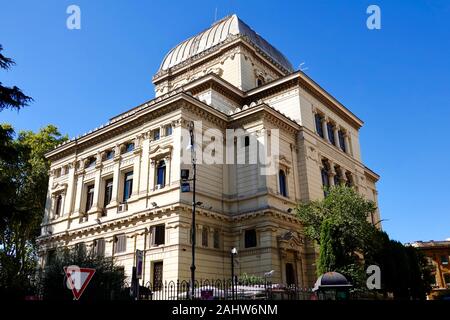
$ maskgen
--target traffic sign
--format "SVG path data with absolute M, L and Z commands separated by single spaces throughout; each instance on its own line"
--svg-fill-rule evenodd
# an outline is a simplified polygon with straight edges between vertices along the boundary
M 89 268 L 81 268 L 72 264 L 71 266 L 64 267 L 64 271 L 67 277 L 67 285 L 70 290 L 71 288 L 75 300 L 78 300 L 81 296 L 95 273 L 95 269 Z

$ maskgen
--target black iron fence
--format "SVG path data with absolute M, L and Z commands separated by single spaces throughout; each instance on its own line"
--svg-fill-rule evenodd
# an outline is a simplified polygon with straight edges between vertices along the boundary
M 233 284 L 231 280 L 223 279 L 216 280 L 200 280 L 195 282 L 194 293 L 193 298 L 190 281 L 181 280 L 156 283 L 147 282 L 144 286 L 140 286 L 139 291 L 139 296 L 141 300 L 189 300 L 193 299 L 204 300 L 312 300 L 316 297 L 310 288 L 303 288 L 293 285 L 287 286 L 271 283 L 266 281 L 257 283 L 251 282 L 237 282 Z

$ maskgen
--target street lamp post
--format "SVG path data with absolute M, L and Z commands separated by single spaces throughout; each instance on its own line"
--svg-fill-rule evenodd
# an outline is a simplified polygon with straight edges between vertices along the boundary
M 231 278 L 232 284 L 231 282 L 232 290 L 232 298 L 234 301 L 235 297 L 235 283 L 234 266 L 234 256 L 237 255 L 237 250 L 234 246 L 231 250 Z
M 193 187 L 192 210 L 192 230 L 191 234 L 192 250 L 192 261 L 190 269 L 191 269 L 191 299 L 194 299 L 195 295 L 195 268 L 196 270 L 195 261 L 195 257 L 196 235 L 196 224 L 195 220 L 196 200 L 196 161 L 195 157 L 194 134 L 194 123 L 190 122 L 189 128 L 190 136 L 191 156 L 192 160 L 193 174 Z

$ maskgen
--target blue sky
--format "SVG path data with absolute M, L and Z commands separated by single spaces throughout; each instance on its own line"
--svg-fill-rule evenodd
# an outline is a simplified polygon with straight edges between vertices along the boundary
M 450 2 L 446 0 L 388 1 L 375 0 L 369 1 L 344 0 L 326 1 L 152 1 L 104 1 L 70 0 L 26 1 L 16 0 L 2 3 L 0 14 L 0 42 L 4 48 L 3 54 L 13 58 L 18 65 L 9 72 L 0 72 L 0 81 L 7 85 L 17 85 L 36 100 L 33 104 L 19 112 L 5 111 L 0 114 L 0 122 L 10 122 L 17 130 L 28 129 L 35 130 L 51 122 L 71 137 L 85 132 L 107 122 L 109 118 L 154 97 L 151 76 L 156 72 L 163 57 L 170 47 L 213 24 L 216 10 L 218 19 L 234 12 L 288 57 L 296 68 L 303 62 L 308 69 L 306 73 L 366 122 L 360 136 L 364 163 L 382 176 L 379 185 L 379 202 L 384 228 L 392 237 L 403 242 L 418 240 L 440 240 L 450 237 L 449 183 L 450 179 L 450 24 Z M 380 5 L 382 15 L 382 29 L 370 31 L 366 27 L 366 8 L 371 4 Z M 71 3 L 81 7 L 81 30 L 67 30 L 66 25 L 66 9 Z

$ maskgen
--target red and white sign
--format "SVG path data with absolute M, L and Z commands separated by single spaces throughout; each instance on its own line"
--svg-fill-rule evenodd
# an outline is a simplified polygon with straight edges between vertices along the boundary
M 89 268 L 81 268 L 77 266 L 73 265 L 71 266 L 64 267 L 64 271 L 67 277 L 67 285 L 70 290 L 71 288 L 75 300 L 78 300 L 81 296 L 95 273 L 95 269 Z

